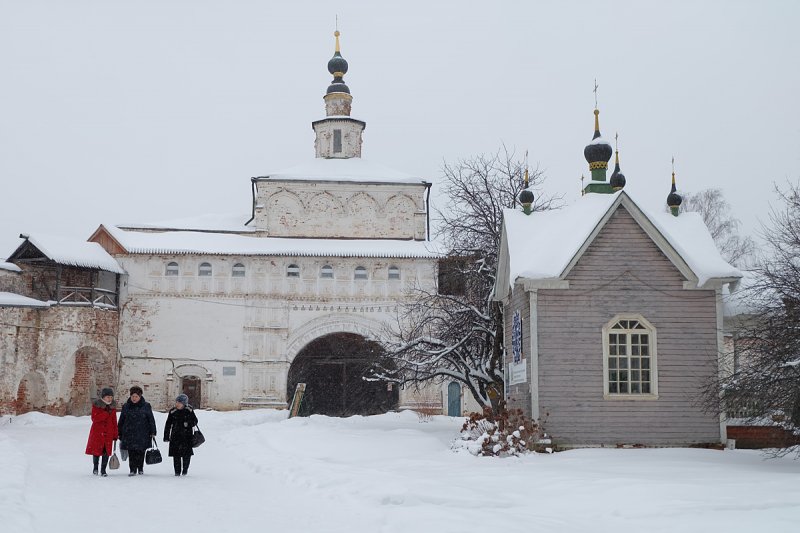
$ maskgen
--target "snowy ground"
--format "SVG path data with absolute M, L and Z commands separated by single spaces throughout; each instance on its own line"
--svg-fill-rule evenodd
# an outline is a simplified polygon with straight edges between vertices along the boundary
M 462 421 L 441 416 L 421 424 L 413 413 L 342 419 L 319 417 L 285 420 L 286 412 L 258 411 L 222 413 L 201 411 L 197 414 L 208 442 L 198 449 L 187 478 L 174 478 L 170 459 L 159 465 L 145 467 L 145 476 L 127 478 L 127 463 L 104 479 L 90 475 L 91 459 L 83 455 L 90 419 L 70 417 L 58 418 L 35 413 L 0 420 L 0 530 L 7 533 L 112 531 L 220 533 L 250 530 L 294 532 L 382 532 L 533 531 L 566 532 L 642 531 L 654 532 L 745 531 L 795 532 L 800 530 L 800 459 L 765 459 L 759 452 L 676 449 L 591 449 L 507 459 L 479 458 L 449 449 Z M 166 415 L 155 414 L 161 432 Z

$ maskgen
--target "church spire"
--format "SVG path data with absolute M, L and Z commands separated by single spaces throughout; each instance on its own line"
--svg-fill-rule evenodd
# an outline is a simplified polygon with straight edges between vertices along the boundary
M 674 156 L 672 159 L 672 178 L 671 191 L 667 198 L 667 204 L 670 209 L 672 215 L 677 217 L 679 214 L 679 209 L 682 202 L 682 197 L 677 193 L 674 166 Z
M 315 148 L 317 158 L 344 158 L 361 157 L 362 134 L 366 124 L 362 121 L 350 117 L 353 98 L 348 87 L 343 79 L 349 68 L 348 62 L 341 56 L 340 33 L 337 28 L 334 33 L 335 41 L 335 50 L 333 56 L 327 63 L 327 70 L 334 77 L 323 96 L 326 109 L 326 118 L 312 122 L 312 126 L 316 133 Z
M 584 155 L 586 160 L 589 164 L 589 168 L 591 173 L 591 180 L 584 190 L 586 192 L 608 193 L 613 192 L 611 187 L 606 180 L 607 166 L 612 154 L 612 146 L 601 136 L 599 122 L 599 110 L 597 106 L 597 90 L 598 86 L 595 79 L 594 91 L 595 95 L 595 107 L 594 111 L 595 119 L 595 124 L 593 138 L 591 142 L 584 148 Z

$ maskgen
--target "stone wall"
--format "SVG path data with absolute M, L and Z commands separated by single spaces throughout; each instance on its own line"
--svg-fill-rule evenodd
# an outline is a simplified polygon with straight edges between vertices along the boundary
M 0 413 L 14 413 L 36 410 L 58 415 L 83 415 L 89 413 L 92 399 L 97 397 L 98 390 L 107 386 L 116 387 L 118 316 L 117 311 L 86 307 L 57 306 L 44 309 L 32 309 L 0 307 Z

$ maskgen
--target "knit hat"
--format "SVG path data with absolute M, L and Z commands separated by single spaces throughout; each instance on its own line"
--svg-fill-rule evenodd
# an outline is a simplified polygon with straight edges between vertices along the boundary
M 114 396 L 113 390 L 107 387 L 102 389 L 100 396 L 102 398 L 108 396 Z
M 143 395 L 143 391 L 141 387 L 137 386 L 134 386 L 130 388 L 130 393 L 131 395 L 135 394 L 139 394 L 137 395 L 141 396 Z
M 184 406 L 188 406 L 189 404 L 188 396 L 187 395 L 182 393 L 177 396 L 175 401 L 180 403 L 184 405 Z

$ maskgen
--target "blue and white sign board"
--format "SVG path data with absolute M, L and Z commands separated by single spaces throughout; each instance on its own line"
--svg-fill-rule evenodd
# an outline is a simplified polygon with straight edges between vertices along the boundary
M 512 355 L 514 363 L 519 363 L 522 358 L 522 327 L 521 314 L 519 310 L 514 312 L 512 320 L 512 329 L 511 333 L 512 343 Z

